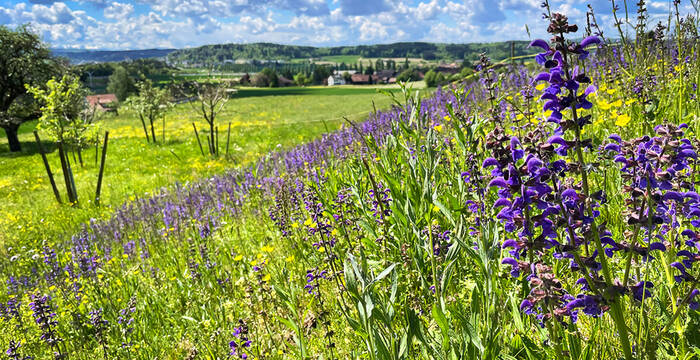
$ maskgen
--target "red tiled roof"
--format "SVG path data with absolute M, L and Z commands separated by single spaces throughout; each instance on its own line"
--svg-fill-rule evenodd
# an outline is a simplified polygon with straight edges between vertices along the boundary
M 355 74 L 351 75 L 351 81 L 354 83 L 369 83 L 370 79 L 370 75 L 358 74 Z
M 92 106 L 99 104 L 101 105 L 110 103 L 114 102 L 118 102 L 118 100 L 115 94 L 101 94 L 97 95 L 92 95 L 86 96 L 86 101 Z

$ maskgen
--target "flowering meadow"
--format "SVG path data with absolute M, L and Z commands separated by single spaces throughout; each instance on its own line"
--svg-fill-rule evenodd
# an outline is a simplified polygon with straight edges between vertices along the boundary
M 541 49 L 534 72 L 524 67 L 494 68 L 484 56 L 477 81 L 448 85 L 425 98 L 405 87 L 391 110 L 372 113 L 365 122 L 350 122 L 312 142 L 266 154 L 256 164 L 125 203 L 108 219 L 88 222 L 69 239 L 47 238 L 41 246 L 6 248 L 0 262 L 0 278 L 5 285 L 0 297 L 0 343 L 9 359 L 424 359 L 696 359 L 700 357 L 700 206 L 698 156 L 700 58 L 696 17 L 680 18 L 669 28 L 661 26 L 615 43 L 600 35 L 593 21 L 581 30 L 562 14 L 548 13 L 550 39 L 532 41 L 531 46 Z

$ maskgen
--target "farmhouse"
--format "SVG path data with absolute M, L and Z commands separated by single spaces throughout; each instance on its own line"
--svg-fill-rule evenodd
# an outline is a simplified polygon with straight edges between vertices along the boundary
M 380 70 L 382 71 L 377 71 L 375 74 L 377 84 L 378 83 L 391 83 L 391 79 L 394 78 L 394 82 L 395 82 L 395 78 L 396 72 L 392 70 Z
M 335 75 L 329 76 L 327 80 L 328 87 L 329 86 L 340 85 L 344 85 L 346 84 L 345 80 L 342 75 L 336 74 Z
M 100 94 L 98 95 L 92 95 L 86 96 L 86 100 L 90 108 L 101 111 L 114 112 L 116 111 L 115 105 L 119 102 L 115 94 Z
M 354 84 L 371 84 L 370 80 L 371 81 L 370 75 L 358 74 L 354 74 L 352 75 L 351 76 L 351 82 Z
M 450 74 L 455 74 L 459 73 L 461 69 L 461 65 L 455 62 L 454 62 L 450 64 L 440 64 L 436 69 L 437 72 L 445 73 Z

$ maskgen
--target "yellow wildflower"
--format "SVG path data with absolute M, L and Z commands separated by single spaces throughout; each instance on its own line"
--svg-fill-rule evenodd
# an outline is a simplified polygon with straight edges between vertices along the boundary
M 626 114 L 622 114 L 617 117 L 615 124 L 616 125 L 622 127 L 626 127 L 629 123 L 631 120 L 630 116 Z

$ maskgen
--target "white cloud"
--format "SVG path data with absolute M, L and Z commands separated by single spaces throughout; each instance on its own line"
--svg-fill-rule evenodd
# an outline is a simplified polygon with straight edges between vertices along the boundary
M 113 2 L 103 10 L 103 14 L 105 18 L 109 19 L 113 19 L 120 20 L 126 18 L 133 13 L 134 9 L 133 5 L 115 2 Z
M 524 28 L 526 23 L 535 37 L 546 37 L 546 22 L 541 17 L 540 0 L 502 0 L 494 1 L 472 0 L 199 0 L 82 0 L 66 2 L 46 0 L 18 0 L 23 1 L 6 7 L 0 6 L 0 24 L 15 26 L 28 22 L 54 47 L 65 47 L 125 49 L 163 47 L 186 47 L 218 43 L 263 41 L 288 44 L 323 45 L 386 43 L 401 41 L 457 42 L 478 42 L 527 38 Z M 554 10 L 564 12 L 582 29 L 585 24 L 585 2 L 581 0 L 564 0 L 557 3 Z M 599 22 L 608 34 L 614 34 L 608 0 L 589 0 L 594 3 Z M 647 3 L 653 20 L 665 13 L 668 3 L 658 0 Z M 684 13 L 691 12 L 689 5 L 685 4 Z

